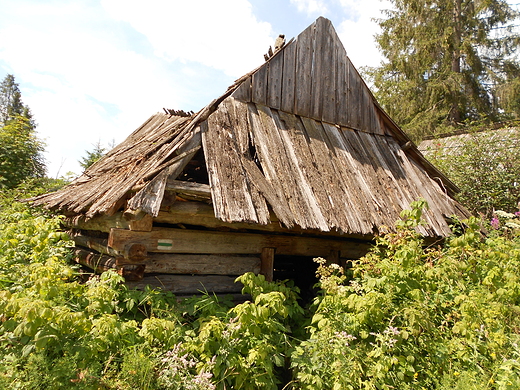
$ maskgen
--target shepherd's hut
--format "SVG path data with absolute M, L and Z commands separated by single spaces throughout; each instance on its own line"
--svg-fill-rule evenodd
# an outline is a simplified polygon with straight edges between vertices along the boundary
M 352 64 L 330 21 L 320 17 L 297 37 L 268 54 L 263 65 L 238 80 L 223 94 L 196 114 L 170 111 L 153 115 L 124 141 L 64 189 L 35 198 L 33 203 L 63 212 L 75 240 L 77 261 L 98 270 L 115 268 L 138 288 L 151 283 L 184 295 L 204 290 L 220 293 L 239 292 L 241 287 L 234 283 L 235 276 L 250 271 L 264 274 L 267 279 L 313 277 L 312 258 L 320 256 L 341 264 L 364 255 L 381 226 L 393 227 L 401 211 L 422 196 L 430 204 L 419 233 L 436 240 L 450 234 L 447 218 L 454 215 L 464 219 L 468 212 L 452 198 L 457 189 L 444 175 L 428 162 L 404 133 L 381 108 Z

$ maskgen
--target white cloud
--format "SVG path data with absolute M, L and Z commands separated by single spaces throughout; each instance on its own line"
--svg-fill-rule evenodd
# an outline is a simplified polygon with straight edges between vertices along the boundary
M 308 16 L 317 15 L 325 15 L 328 13 L 328 9 L 325 3 L 325 1 L 321 0 L 290 0 L 290 2 L 296 6 L 299 12 L 305 12 Z
M 258 21 L 252 13 L 251 4 L 245 0 L 201 0 L 183 1 L 149 0 L 145 3 L 140 0 L 102 0 L 102 5 L 113 18 L 127 22 L 138 31 L 146 36 L 155 50 L 155 54 L 170 61 L 194 61 L 223 71 L 230 76 L 239 77 L 262 63 L 264 53 L 273 40 L 270 23 Z
M 351 11 L 351 18 L 342 22 L 338 29 L 338 34 L 343 43 L 352 62 L 358 68 L 362 66 L 378 66 L 382 60 L 381 55 L 374 39 L 374 35 L 380 31 L 379 26 L 371 18 L 382 18 L 381 10 L 392 8 L 388 0 L 377 1 L 373 0 L 368 1 L 364 0 L 341 0 L 342 6 Z
M 44 3 L 28 0 L 21 0 L 5 9 L 4 19 L 0 16 L 0 60 L 6 72 L 14 73 L 21 86 L 23 100 L 32 110 L 37 123 L 39 135 L 47 141 L 48 175 L 53 176 L 69 171 L 80 172 L 78 161 L 97 141 L 107 144 L 113 140 L 120 142 L 151 115 L 164 107 L 189 109 L 193 108 L 196 92 L 189 89 L 191 81 L 207 81 L 209 73 L 193 60 L 227 71 L 237 77 L 259 64 L 252 64 L 248 34 L 255 36 L 268 37 L 269 25 L 256 22 L 243 1 L 234 2 L 239 12 L 220 19 L 214 6 L 192 11 L 190 18 L 174 12 L 167 12 L 161 20 L 161 26 L 154 26 L 159 15 L 172 5 L 171 1 L 156 1 L 140 10 L 126 1 L 116 13 L 121 16 L 121 9 L 144 15 L 143 30 L 159 57 L 153 55 L 150 43 L 146 54 L 142 54 L 128 42 L 123 30 L 128 30 L 128 24 L 115 20 L 100 7 L 89 1 Z M 210 21 L 210 15 L 227 27 L 219 29 L 216 21 L 206 29 L 203 24 Z M 194 31 L 195 40 L 190 40 L 187 31 Z M 233 16 L 241 19 L 242 23 L 232 23 Z M 141 36 L 141 45 L 147 46 L 146 37 Z M 257 50 L 257 58 L 261 59 L 263 50 Z M 216 96 L 212 96 L 207 102 L 201 102 L 197 110 Z M 23 19 L 16 19 L 13 15 L 23 15 Z

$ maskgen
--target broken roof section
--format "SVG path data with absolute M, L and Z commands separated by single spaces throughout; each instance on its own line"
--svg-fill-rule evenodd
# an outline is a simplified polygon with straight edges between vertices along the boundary
M 349 59 L 330 21 L 320 17 L 316 22 L 277 52 L 263 65 L 240 79 L 224 94 L 198 113 L 188 117 L 159 114 L 153 116 L 127 139 L 63 190 L 37 198 L 35 202 L 70 214 L 91 217 L 97 214 L 110 214 L 121 209 L 140 210 L 157 217 L 165 193 L 202 147 L 205 161 L 200 168 L 207 169 L 211 197 L 216 217 L 226 222 L 244 222 L 267 224 L 274 215 L 284 226 L 368 236 L 375 234 L 381 225 L 392 226 L 403 209 L 420 196 L 428 201 L 430 209 L 425 215 L 427 225 L 420 228 L 423 235 L 436 237 L 449 235 L 450 230 L 445 218 L 454 215 L 465 218 L 469 213 L 451 197 L 457 188 L 424 158 L 408 138 L 380 107 Z

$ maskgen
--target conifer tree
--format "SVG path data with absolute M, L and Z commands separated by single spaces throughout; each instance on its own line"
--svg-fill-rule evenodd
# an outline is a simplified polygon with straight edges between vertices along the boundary
M 391 0 L 394 9 L 385 11 L 387 18 L 378 20 L 382 33 L 375 37 L 385 59 L 380 67 L 368 69 L 367 73 L 371 78 L 376 90 L 376 95 L 382 105 L 397 122 L 416 140 L 442 126 L 456 126 L 463 122 L 489 119 L 494 120 L 509 107 L 515 109 L 514 94 L 500 93 L 509 90 L 503 87 L 512 83 L 520 77 L 520 64 L 515 60 L 514 55 L 520 41 L 519 35 L 512 30 L 518 15 L 504 0 Z

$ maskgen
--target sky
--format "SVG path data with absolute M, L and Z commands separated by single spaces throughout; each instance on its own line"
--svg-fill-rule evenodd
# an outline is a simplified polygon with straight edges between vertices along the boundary
M 0 79 L 11 73 L 20 86 L 23 102 L 30 108 L 37 123 L 38 137 L 46 143 L 45 155 L 49 177 L 59 177 L 71 172 L 77 175 L 82 171 L 78 161 L 98 143 L 107 148 L 122 141 L 151 116 L 164 108 L 198 111 L 224 92 L 235 80 L 263 63 L 263 56 L 279 34 L 285 34 L 287 40 L 296 36 L 322 15 L 331 20 L 355 67 L 378 65 L 381 60 L 373 36 L 379 29 L 372 19 L 381 17 L 380 10 L 391 8 L 387 0 L 97 0 L 0 0 Z

